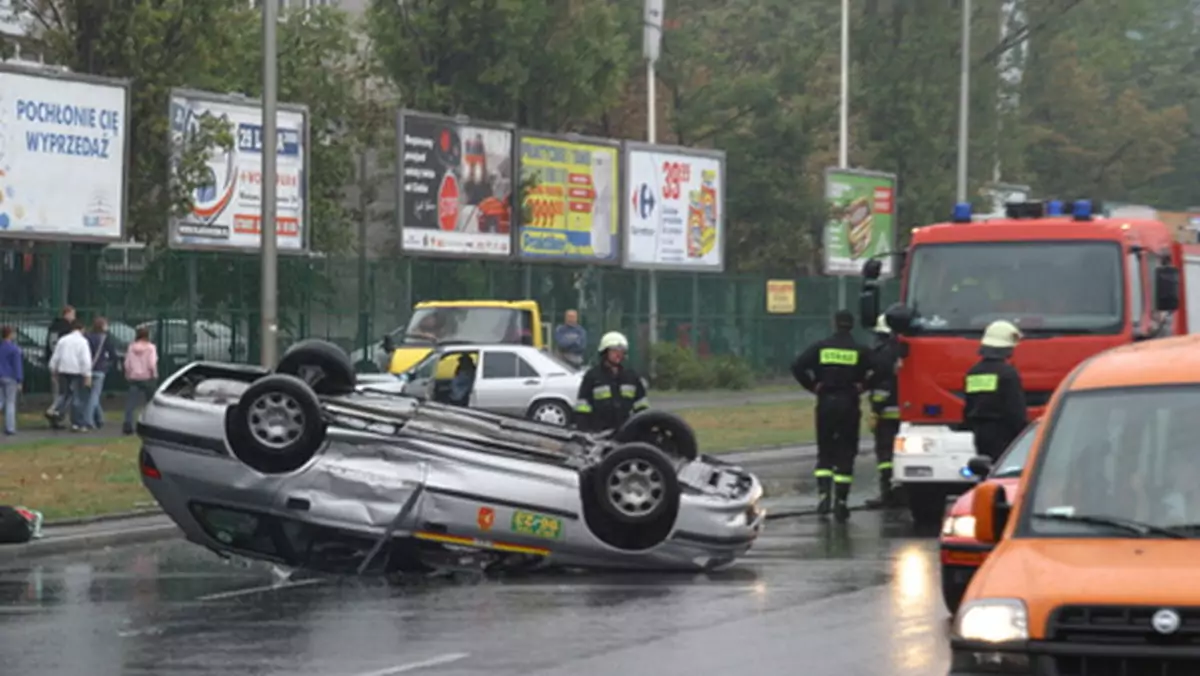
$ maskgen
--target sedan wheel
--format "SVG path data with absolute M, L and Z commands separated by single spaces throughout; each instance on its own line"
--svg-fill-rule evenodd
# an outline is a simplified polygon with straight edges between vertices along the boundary
M 570 415 L 566 406 L 559 402 L 538 402 L 533 406 L 529 416 L 531 420 L 551 425 L 564 427 L 569 423 Z

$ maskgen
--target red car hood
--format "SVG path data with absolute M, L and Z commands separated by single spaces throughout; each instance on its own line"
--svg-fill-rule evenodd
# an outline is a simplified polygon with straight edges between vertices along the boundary
M 959 496 L 948 512 L 948 516 L 960 516 L 969 515 L 972 510 L 972 504 L 974 497 L 974 489 L 972 489 Z M 1020 482 L 1020 477 L 995 479 L 987 481 L 990 483 L 998 483 L 1004 488 L 1008 504 L 1014 504 L 1020 494 L 1019 484 Z

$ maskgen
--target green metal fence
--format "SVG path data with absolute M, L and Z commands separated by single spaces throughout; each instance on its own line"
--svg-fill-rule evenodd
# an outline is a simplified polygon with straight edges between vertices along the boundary
M 257 256 L 242 254 L 207 254 L 134 248 L 54 245 L 0 249 L 0 323 L 16 325 L 29 365 L 27 392 L 48 390 L 43 350 L 45 327 L 65 302 L 75 306 L 82 321 L 105 316 L 118 343 L 130 340 L 136 327 L 146 325 L 159 349 L 164 374 L 193 358 L 257 362 L 259 353 L 259 264 Z M 617 269 L 418 259 L 363 260 L 355 257 L 285 256 L 280 260 L 279 307 L 281 347 L 306 337 L 326 338 L 351 351 L 357 361 L 372 358 L 372 345 L 408 319 L 413 303 L 429 300 L 530 298 L 539 302 L 545 320 L 557 325 L 566 309 L 576 309 L 593 345 L 603 331 L 620 330 L 629 335 L 634 363 L 643 363 L 647 355 L 649 279 L 647 273 Z M 658 273 L 659 340 L 698 349 L 702 355 L 735 354 L 745 359 L 764 377 L 783 375 L 798 349 L 828 333 L 838 294 L 836 278 L 796 278 L 796 312 L 784 315 L 767 313 L 766 275 Z M 858 284 L 853 278 L 847 282 L 847 306 L 855 310 Z M 895 283 L 884 285 L 884 304 L 897 297 Z M 106 388 L 124 386 L 115 373 Z

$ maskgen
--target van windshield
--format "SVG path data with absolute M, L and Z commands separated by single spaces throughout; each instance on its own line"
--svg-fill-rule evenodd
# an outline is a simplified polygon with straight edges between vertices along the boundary
M 1014 321 L 1025 333 L 1118 333 L 1123 327 L 1124 290 L 1120 248 L 1115 242 L 1045 241 L 1041 242 L 981 242 L 919 245 L 913 249 L 907 280 L 906 303 L 919 314 L 915 323 L 921 333 L 975 336 L 991 322 L 1000 319 Z
M 1049 431 L 1033 477 L 1032 492 L 1028 499 L 1028 531 L 1042 535 L 1107 537 L 1200 535 L 1200 433 L 1200 386 L 1157 386 L 1066 393 L 1059 416 Z
M 518 344 L 533 345 L 533 329 L 531 312 L 508 308 L 484 307 L 437 307 L 417 309 L 397 342 L 402 345 L 425 346 L 435 343 L 492 344 Z

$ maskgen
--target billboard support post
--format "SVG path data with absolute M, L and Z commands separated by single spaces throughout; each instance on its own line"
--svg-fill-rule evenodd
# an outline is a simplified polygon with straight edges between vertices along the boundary
M 646 58 L 647 80 L 647 143 L 656 144 L 656 64 L 660 51 L 661 32 L 663 16 L 663 0 L 645 0 L 644 33 L 644 49 Z M 653 354 L 653 347 L 658 341 L 658 289 L 655 269 L 649 270 L 649 318 L 648 335 L 651 349 L 647 354 L 651 377 L 655 377 Z
M 277 255 L 276 208 L 277 114 L 276 49 L 277 3 L 267 1 L 262 3 L 263 32 L 263 74 L 262 138 L 261 241 L 262 250 L 261 311 L 261 364 L 269 369 L 274 367 L 278 348 L 277 327 Z
M 839 168 L 844 169 L 848 168 L 848 126 L 849 68 L 849 44 L 850 4 L 849 0 L 841 0 L 841 12 L 840 79 L 839 124 Z M 845 276 L 838 275 L 838 310 L 845 309 L 846 304 L 847 286 Z

